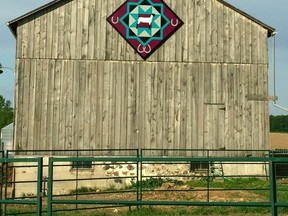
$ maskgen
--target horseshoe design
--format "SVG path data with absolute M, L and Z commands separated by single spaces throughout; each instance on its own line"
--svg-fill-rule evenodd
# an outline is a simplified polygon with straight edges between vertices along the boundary
M 137 48 L 137 51 L 142 54 L 142 53 L 146 53 L 147 54 L 151 52 L 151 50 L 152 50 L 150 45 L 149 44 L 145 47 L 144 48 L 140 43 Z M 140 49 L 141 47 L 142 46 L 142 50 Z
M 116 17 L 116 21 L 114 20 L 114 16 L 112 16 L 111 21 L 113 24 L 117 24 L 119 21 L 119 17 Z
M 171 19 L 171 25 L 175 27 L 176 26 L 179 24 L 179 20 L 177 18 L 176 21 L 175 23 L 173 23 L 173 19 Z

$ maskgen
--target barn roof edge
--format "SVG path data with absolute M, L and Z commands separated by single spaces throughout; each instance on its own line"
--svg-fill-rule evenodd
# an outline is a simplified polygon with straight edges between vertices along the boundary
M 24 19 L 37 13 L 58 3 L 61 2 L 67 1 L 67 2 L 72 1 L 74 0 L 54 0 L 50 2 L 33 10 L 18 17 L 12 20 L 7 22 L 7 25 L 12 33 L 16 38 L 17 35 L 17 23 L 23 19 Z
M 258 24 L 264 28 L 268 30 L 268 37 L 269 37 L 273 36 L 276 32 L 276 29 L 268 25 L 256 18 L 243 11 L 238 8 L 237 8 L 224 0 L 216 0 L 219 2 L 235 11 L 240 14 L 244 16 L 249 19 Z
M 58 3 L 59 2 L 65 1 L 69 2 L 74 0 L 55 0 L 53 1 L 48 3 L 27 13 L 12 20 L 7 23 L 7 27 L 8 26 L 15 37 L 17 36 L 17 23 L 21 20 L 26 18 L 54 5 Z M 217 1 L 230 8 L 233 10 L 249 19 L 258 24 L 264 28 L 268 30 L 268 37 L 274 36 L 276 29 L 266 24 L 252 16 L 243 11 L 228 3 L 224 0 L 217 0 Z

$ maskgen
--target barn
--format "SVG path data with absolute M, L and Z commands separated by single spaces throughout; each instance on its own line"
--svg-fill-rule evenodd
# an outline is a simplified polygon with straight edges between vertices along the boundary
M 14 135 L 14 150 L 22 150 L 126 149 L 144 148 L 149 149 L 244 149 L 269 149 L 268 72 L 268 38 L 274 35 L 275 29 L 260 21 L 222 0 L 184 0 L 180 1 L 162 0 L 56 0 L 7 23 L 17 41 Z M 87 156 L 93 151 L 86 151 Z

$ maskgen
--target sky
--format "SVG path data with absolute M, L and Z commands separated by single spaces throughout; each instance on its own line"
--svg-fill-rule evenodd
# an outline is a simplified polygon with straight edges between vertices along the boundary
M 276 94 L 279 98 L 277 104 L 288 109 L 288 28 L 288 15 L 287 11 L 288 5 L 288 0 L 225 0 L 229 3 L 241 10 L 249 14 L 268 25 L 276 29 L 277 33 L 276 40 Z M 0 15 L 0 62 L 3 66 L 15 69 L 15 61 L 16 41 L 6 24 L 8 22 L 22 15 L 47 3 L 51 0 L 20 0 L 7 0 L 1 0 Z M 14 72 L 9 70 L 4 70 L 4 73 L 0 75 L 0 94 L 13 103 L 14 103 Z M 272 46 L 272 39 L 269 39 L 269 94 L 274 95 L 273 89 L 274 89 L 273 83 L 272 56 L 273 51 Z M 288 112 L 275 107 L 274 107 L 270 101 L 269 106 L 269 113 L 273 115 L 288 115 Z

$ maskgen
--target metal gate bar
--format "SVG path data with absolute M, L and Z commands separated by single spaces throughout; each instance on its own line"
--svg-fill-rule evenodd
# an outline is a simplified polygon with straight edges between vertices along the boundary
M 249 207 L 271 207 L 272 213 L 273 216 L 277 216 L 278 212 L 277 211 L 278 207 L 288 207 L 288 203 L 278 203 L 277 200 L 276 176 L 275 169 L 275 163 L 280 162 L 288 162 L 288 158 L 258 157 L 228 157 L 224 158 L 214 157 L 206 158 L 198 157 L 200 158 L 167 157 L 141 157 L 142 153 L 137 157 L 123 157 L 89 158 L 85 157 L 81 158 L 50 158 L 49 161 L 48 197 L 47 216 L 52 215 L 53 209 L 53 204 L 93 204 L 98 205 L 103 204 L 135 206 L 151 205 L 152 206 L 160 205 L 183 206 L 229 206 L 238 207 L 242 206 Z M 142 201 L 142 177 L 143 179 L 141 163 L 146 162 L 152 162 L 191 162 L 195 161 L 208 162 L 220 162 L 218 161 L 229 163 L 249 162 L 258 163 L 269 163 L 270 175 L 270 184 L 269 188 L 270 192 L 270 202 L 211 202 L 208 198 L 207 202 L 174 201 Z M 53 199 L 53 162 L 71 162 L 80 161 L 114 162 L 136 162 L 140 169 L 137 173 L 137 194 L 137 199 L 134 201 L 112 200 L 69 200 Z
M 10 204 L 31 205 L 36 205 L 36 214 L 41 216 L 42 212 L 42 188 L 43 158 L 41 157 L 37 158 L 1 158 L 0 161 L 1 164 L 16 163 L 26 162 L 31 163 L 37 163 L 37 195 L 36 200 L 25 200 L 13 199 L 9 199 L 5 196 L 3 199 L 3 194 L 1 194 L 0 205 L 0 209 L 3 211 L 3 204 L 4 206 L 4 211 L 5 212 L 1 212 L 1 215 L 5 215 L 7 214 L 6 209 L 6 205 Z M 6 180 L 5 186 L 6 188 L 4 189 L 7 189 L 7 178 Z M 6 176 L 3 177 L 7 177 L 7 173 L 6 172 Z

